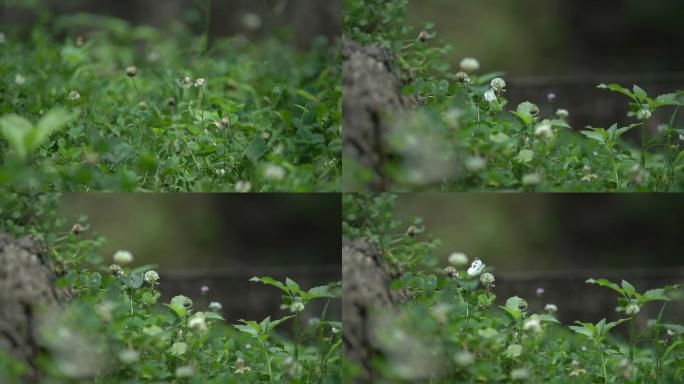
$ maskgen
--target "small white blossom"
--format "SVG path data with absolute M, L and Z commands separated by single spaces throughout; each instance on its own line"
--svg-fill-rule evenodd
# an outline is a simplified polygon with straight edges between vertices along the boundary
M 546 312 L 553 313 L 557 312 L 558 309 L 556 305 L 554 304 L 546 304 L 545 308 L 544 308 Z
M 463 71 L 468 72 L 474 72 L 480 69 L 480 64 L 478 60 L 474 58 L 469 57 L 465 57 L 460 63 L 460 66 Z
M 188 327 L 199 333 L 204 333 L 207 329 L 206 318 L 203 312 L 196 312 L 188 321 Z
M 554 102 L 557 96 L 555 93 L 551 92 L 547 94 L 547 98 L 548 102 Z
M 132 349 L 127 349 L 122 351 L 121 351 L 118 356 L 120 361 L 124 364 L 130 365 L 135 363 L 139 361 L 139 354 L 136 350 Z
M 569 116 L 569 111 L 565 109 L 558 109 L 556 112 L 556 116 L 562 119 L 567 119 Z
M 203 87 L 205 83 L 205 79 L 201 78 L 199 78 L 194 81 L 194 86 L 197 88 L 201 88 Z
M 528 331 L 533 333 L 537 333 L 541 332 L 542 328 L 541 327 L 541 322 L 538 317 L 535 316 L 531 317 L 524 321 L 523 326 L 523 330 Z
M 144 275 L 144 280 L 148 283 L 152 285 L 154 285 L 158 283 L 159 277 L 158 273 L 153 270 L 149 270 L 151 271 L 147 271 Z
M 647 120 L 651 118 L 652 116 L 652 114 L 650 110 L 646 107 L 641 109 L 637 112 L 637 119 L 642 120 Z
M 475 156 L 468 158 L 465 163 L 465 166 L 468 171 L 473 172 L 478 172 L 484 170 L 486 166 L 486 160 L 479 156 Z
M 545 289 L 542 287 L 538 287 L 535 292 L 537 297 L 539 298 L 543 296 L 545 293 Z
M 226 170 L 222 168 L 220 168 L 215 171 L 217 176 L 220 177 L 224 177 L 226 173 Z
M 501 78 L 497 78 L 499 77 L 493 79 L 490 83 L 490 87 L 495 91 L 503 91 L 506 86 L 506 82 Z
M 511 380 L 517 380 L 521 381 L 526 380 L 529 378 L 529 373 L 527 369 L 525 368 L 516 368 L 511 371 Z
M 472 263 L 470 267 L 468 268 L 467 273 L 470 277 L 474 277 L 480 275 L 484 270 L 486 266 L 479 258 L 476 258 Z
M 552 128 L 551 122 L 550 121 L 545 119 L 539 124 L 537 126 L 535 130 L 535 135 L 547 139 L 549 139 L 553 138 L 554 134 Z
M 495 282 L 495 278 L 492 273 L 486 272 L 480 276 L 480 280 L 482 284 L 486 287 L 492 287 L 494 282 Z
M 484 93 L 484 97 L 487 102 L 492 103 L 497 101 L 498 100 L 494 90 L 490 89 Z
M 466 72 L 460 71 L 456 73 L 455 77 L 458 82 L 464 84 L 471 84 L 472 81 Z
M 636 315 L 640 310 L 640 308 L 637 302 L 633 300 L 625 307 L 625 313 L 628 315 Z
M 131 263 L 133 260 L 133 256 L 131 252 L 124 250 L 119 250 L 114 254 L 113 259 L 117 264 L 121 264 L 123 265 Z
M 15 83 L 20 86 L 25 84 L 26 83 L 26 79 L 23 75 L 19 74 L 18 73 L 15 77 Z
M 191 87 L 193 83 L 193 79 L 191 77 L 185 76 L 186 77 L 182 77 L 179 81 L 180 86 L 184 89 L 187 89 Z
M 80 96 L 79 92 L 75 91 L 71 91 L 68 95 L 67 98 L 72 101 L 77 101 L 79 100 L 81 96 Z
M 200 290 L 202 295 L 206 295 L 209 291 L 210 289 L 207 285 L 203 285 Z
M 457 365 L 463 367 L 468 366 L 473 364 L 475 360 L 475 358 L 473 354 L 467 351 L 460 351 L 455 355 L 454 359 Z
M 246 365 L 245 360 L 240 357 L 238 357 L 235 362 L 235 369 L 234 373 L 237 374 L 243 374 L 252 370 L 250 367 Z
M 285 169 L 279 166 L 272 164 L 270 164 L 265 168 L 264 175 L 265 178 L 272 181 L 278 181 L 282 180 L 285 176 Z
M 271 136 L 271 133 L 267 131 L 265 131 L 261 134 L 261 138 L 266 141 L 270 140 Z
M 176 367 L 175 374 L 176 378 L 188 378 L 193 376 L 194 375 L 194 371 L 192 367 L 190 366 L 181 366 L 177 368 Z
M 467 265 L 469 260 L 467 256 L 463 253 L 459 252 L 453 252 L 448 258 L 448 263 L 452 265 L 457 267 L 461 267 Z
M 222 304 L 218 302 L 211 302 L 209 305 L 209 309 L 214 312 L 218 312 L 222 310 Z
M 448 266 L 444 268 L 444 274 L 449 277 L 451 278 L 455 278 L 458 276 L 458 272 L 456 268 L 452 266 Z
M 245 27 L 250 30 L 255 30 L 260 28 L 262 24 L 262 20 L 260 16 L 258 14 L 252 13 L 246 13 L 242 18 L 242 22 Z
M 522 184 L 525 186 L 533 186 L 537 185 L 541 183 L 541 177 L 539 174 L 535 173 L 530 173 L 532 174 L 527 174 L 523 176 L 522 180 Z
M 239 181 L 235 183 L 235 190 L 238 192 L 243 193 L 247 193 L 251 190 L 252 186 L 250 182 L 246 181 Z
M 122 268 L 117 264 L 113 264 L 109 266 L 109 272 L 114 276 L 118 276 L 123 275 L 124 272 Z
M 292 313 L 297 313 L 303 311 L 305 307 L 301 300 L 301 298 L 297 297 L 290 306 L 289 308 Z

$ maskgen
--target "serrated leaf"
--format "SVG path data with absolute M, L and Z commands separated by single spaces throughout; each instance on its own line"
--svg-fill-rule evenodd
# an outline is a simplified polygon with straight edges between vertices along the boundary
M 611 282 L 606 279 L 602 278 L 596 279 L 591 278 L 585 281 L 589 284 L 594 284 L 612 289 L 624 296 L 625 294 L 624 290 L 620 288 L 617 284 Z

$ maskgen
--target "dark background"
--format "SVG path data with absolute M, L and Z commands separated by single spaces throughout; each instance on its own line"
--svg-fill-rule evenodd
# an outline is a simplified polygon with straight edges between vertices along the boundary
M 156 263 L 161 277 L 160 288 L 165 301 L 178 294 L 190 296 L 201 309 L 211 300 L 223 303 L 225 319 L 233 321 L 240 319 L 260 319 L 283 312 L 279 309 L 281 293 L 275 288 L 247 281 L 254 276 L 271 276 L 280 280 L 291 277 L 305 289 L 341 280 L 341 203 L 339 195 L 333 194 L 110 194 L 71 193 L 62 195 L 61 215 L 73 220 L 68 223 L 69 228 L 79 215 L 88 215 L 91 226 L 88 235 L 99 234 L 108 240 L 99 253 L 107 265 L 113 262 L 111 257 L 116 250 L 123 249 L 131 251 L 135 258 L 133 266 Z M 322 301 L 307 310 L 305 315 L 320 316 Z M 339 303 L 335 302 L 328 314 L 340 319 Z M 200 295 L 200 288 L 206 284 L 211 290 L 205 298 Z
M 508 109 L 514 109 L 520 102 L 529 100 L 540 105 L 544 114 L 553 114 L 557 108 L 569 109 L 571 116 L 570 121 L 575 130 L 590 125 L 597 127 L 608 127 L 616 122 L 625 125 L 633 121 L 626 117 L 628 100 L 623 96 L 596 89 L 597 84 L 616 82 L 628 87 L 638 84 L 652 96 L 684 89 L 684 50 L 679 48 L 684 38 L 684 29 L 680 26 L 684 18 L 684 6 L 680 0 L 663 0 L 653 1 L 631 0 L 410 0 L 409 21 L 416 29 L 416 34 L 428 22 L 435 22 L 439 42 L 451 44 L 455 50 L 448 56 L 451 67 L 456 69 L 462 57 L 471 56 L 480 59 L 482 72 L 505 71 L 509 90 L 506 96 L 510 102 Z M 650 129 L 655 130 L 658 124 L 668 123 L 672 110 L 657 115 Z M 547 96 L 552 91 L 557 97 L 554 103 L 547 103 Z
M 451 252 L 465 252 L 471 259 L 478 257 L 491 267 L 496 278 L 495 292 L 501 302 L 515 294 L 528 300 L 533 310 L 541 310 L 546 303 L 558 304 L 560 319 L 568 323 L 578 320 L 595 322 L 604 317 L 615 320 L 616 292 L 584 283 L 589 278 L 606 278 L 618 283 L 623 279 L 630 281 L 640 292 L 673 284 L 684 284 L 684 252 L 682 248 L 684 229 L 684 196 L 679 194 L 457 194 L 424 193 L 400 195 L 397 201 L 397 217 L 408 223 L 413 216 L 423 217 L 427 232 L 443 242 L 436 252 L 445 266 Z M 684 308 L 679 301 L 668 306 L 667 318 L 680 323 L 684 320 Z M 657 314 L 658 304 L 649 304 L 639 317 L 641 325 Z M 536 288 L 545 288 L 546 295 L 536 298 Z

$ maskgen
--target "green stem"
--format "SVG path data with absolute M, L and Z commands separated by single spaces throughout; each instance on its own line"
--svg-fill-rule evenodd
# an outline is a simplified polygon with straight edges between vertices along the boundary
M 647 119 L 643 119 L 645 120 L 642 120 L 641 139 L 641 166 L 645 171 L 646 163 L 646 147 L 647 125 Z
M 597 345 L 599 349 L 601 359 L 603 368 L 604 380 L 605 383 L 608 383 L 608 378 L 606 364 L 603 352 L 603 348 L 601 343 L 594 339 L 594 340 Z
M 300 312 L 297 312 L 295 316 L 294 323 L 294 358 L 296 363 L 298 363 L 299 345 L 299 318 Z
M 611 148 L 606 145 L 606 149 L 607 148 L 609 152 L 610 158 L 614 172 L 615 181 L 616 185 L 615 189 L 618 190 L 619 188 L 619 178 L 618 171 L 613 154 L 613 152 Z
M 262 341 L 261 340 L 261 344 L 264 350 L 267 362 L 268 371 L 269 377 L 269 382 L 272 382 L 272 371 L 270 357 L 266 346 L 264 342 Z
M 634 361 L 634 332 L 635 314 L 630 317 L 630 354 L 629 359 L 632 366 L 632 372 L 634 369 L 635 364 Z

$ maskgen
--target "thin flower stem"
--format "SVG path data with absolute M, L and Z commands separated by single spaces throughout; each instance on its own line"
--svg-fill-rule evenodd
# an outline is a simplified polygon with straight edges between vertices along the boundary
M 260 341 L 262 346 L 263 347 L 267 362 L 268 371 L 269 377 L 269 382 L 272 382 L 272 373 L 271 362 L 269 354 L 266 346 L 264 342 L 262 341 Z
M 599 349 L 601 359 L 603 368 L 604 382 L 604 383 L 608 383 L 608 378 L 606 364 L 603 352 L 603 347 L 601 343 L 599 343 L 595 338 L 594 341 L 597 345 Z
M 641 165 L 642 169 L 645 169 L 646 165 L 646 144 L 647 128 L 647 124 L 648 120 L 644 119 L 643 121 L 642 119 L 641 140 Z

